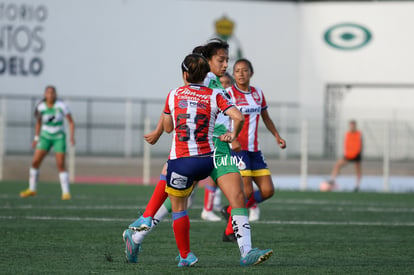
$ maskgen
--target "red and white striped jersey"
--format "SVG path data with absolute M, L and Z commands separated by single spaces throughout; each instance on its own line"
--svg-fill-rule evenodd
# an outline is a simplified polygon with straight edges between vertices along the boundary
M 237 139 L 241 145 L 242 150 L 245 150 L 253 152 L 260 150 L 258 140 L 258 129 L 259 119 L 262 111 L 268 107 L 263 93 L 261 89 L 250 86 L 250 92 L 246 92 L 239 90 L 237 86 L 233 84 L 233 86 L 227 89 L 232 98 L 234 103 L 244 116 L 245 120 L 243 127 Z
M 171 91 L 168 95 L 163 113 L 172 115 L 174 126 L 174 131 L 171 149 L 169 159 L 175 159 L 185 157 L 207 154 L 213 151 L 214 147 L 212 139 L 215 123 L 217 116 L 220 111 L 224 112 L 228 109 L 234 106 L 232 102 L 224 97 L 221 89 L 211 89 L 207 87 L 199 85 L 191 85 L 181 87 Z

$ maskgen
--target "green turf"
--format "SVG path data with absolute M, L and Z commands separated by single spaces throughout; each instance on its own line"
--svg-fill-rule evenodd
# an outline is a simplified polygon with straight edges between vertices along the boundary
M 69 201 L 60 201 L 60 185 L 40 183 L 38 196 L 25 199 L 19 198 L 18 192 L 26 187 L 26 183 L 0 182 L 0 274 L 174 274 L 178 273 L 219 274 L 414 274 L 414 194 L 346 193 L 290 192 L 277 191 L 273 198 L 261 205 L 261 221 L 252 224 L 252 236 L 254 246 L 274 249 L 275 253 L 268 261 L 259 266 L 244 268 L 239 266 L 239 253 L 236 244 L 222 243 L 221 238 L 225 224 L 200 221 L 203 190 L 199 190 L 193 207 L 189 212 L 191 220 L 191 247 L 200 262 L 193 268 L 178 269 L 174 260 L 178 253 L 173 236 L 170 219 L 162 224 L 148 236 L 143 245 L 143 250 L 139 257 L 139 264 L 126 264 L 121 233 L 143 208 L 152 192 L 153 187 L 121 185 L 72 185 L 73 200 Z

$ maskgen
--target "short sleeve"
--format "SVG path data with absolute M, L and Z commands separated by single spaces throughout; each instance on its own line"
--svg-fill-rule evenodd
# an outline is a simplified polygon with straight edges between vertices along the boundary
M 217 93 L 216 98 L 217 105 L 222 112 L 224 112 L 228 109 L 234 106 L 233 102 L 232 102 L 231 98 L 228 94 L 226 91 L 226 93 L 222 92 L 223 93 Z
M 71 113 L 71 111 L 68 105 L 67 104 L 62 102 L 62 109 L 63 113 L 65 116 Z
M 263 91 L 261 91 L 262 101 L 261 105 L 261 109 L 262 111 L 267 109 L 268 107 Z
M 164 108 L 164 111 L 162 111 L 166 114 L 171 114 L 171 112 L 169 104 L 169 99 L 171 95 L 171 92 L 169 92 L 168 96 L 167 96 Z

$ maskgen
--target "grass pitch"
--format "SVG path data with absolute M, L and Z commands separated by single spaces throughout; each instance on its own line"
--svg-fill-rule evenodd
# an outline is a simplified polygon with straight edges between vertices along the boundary
M 191 248 L 200 260 L 193 268 L 178 268 L 174 259 L 178 253 L 173 235 L 170 218 L 159 225 L 144 241 L 138 264 L 128 264 L 125 260 L 122 232 L 137 216 L 139 211 L 143 211 L 154 187 L 122 185 L 71 185 L 72 201 L 60 201 L 60 184 L 40 183 L 37 197 L 21 199 L 18 193 L 27 187 L 27 183 L 11 182 L 0 182 L 0 274 L 185 274 L 189 273 L 208 274 L 414 274 L 414 194 L 346 193 L 293 192 L 277 191 L 274 197 L 261 205 L 261 220 L 251 224 L 253 245 L 257 247 L 274 249 L 274 255 L 262 265 L 245 268 L 239 266 L 239 252 L 236 244 L 222 242 L 221 238 L 225 225 L 224 221 L 215 223 L 202 221 L 200 215 L 203 202 L 203 189 L 199 189 L 194 205 L 189 211 L 191 222 Z

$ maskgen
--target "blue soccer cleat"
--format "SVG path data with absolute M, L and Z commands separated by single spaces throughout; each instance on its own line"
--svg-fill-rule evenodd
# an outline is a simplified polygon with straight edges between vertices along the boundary
M 141 250 L 141 244 L 137 244 L 133 241 L 132 236 L 133 231 L 129 229 L 125 229 L 123 233 L 123 239 L 125 243 L 126 247 L 125 252 L 127 261 L 130 263 L 137 263 L 138 261 L 138 255 Z
M 144 218 L 145 217 L 141 216 L 131 224 L 129 225 L 129 229 L 136 231 L 147 231 L 151 228 L 152 224 L 152 217 L 148 217 Z
M 175 259 L 178 259 L 179 260 L 178 267 L 188 267 L 192 266 L 198 262 L 198 258 L 191 252 L 189 252 L 186 258 L 182 258 L 180 255 Z
M 265 261 L 273 254 L 273 250 L 269 249 L 261 250 L 257 248 L 252 248 L 254 249 L 250 250 L 246 256 L 241 258 L 240 261 L 240 265 L 243 266 L 247 266 L 256 265 L 261 263 Z

